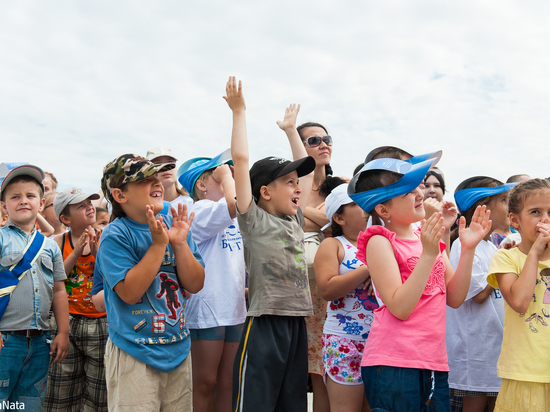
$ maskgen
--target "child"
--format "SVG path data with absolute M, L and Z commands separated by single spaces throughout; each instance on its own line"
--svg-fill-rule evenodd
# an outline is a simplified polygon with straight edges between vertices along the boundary
M 4 346 L 0 351 L 0 403 L 4 409 L 8 404 L 10 409 L 15 409 L 18 401 L 25 410 L 42 411 L 47 382 L 49 359 L 53 353 L 53 362 L 60 362 L 67 356 L 69 345 L 68 308 L 64 284 L 65 274 L 62 257 L 59 248 L 53 240 L 45 238 L 36 231 L 35 223 L 39 208 L 44 204 L 42 182 L 45 176 L 40 168 L 30 165 L 23 165 L 12 170 L 3 180 L 0 188 L 2 209 L 9 217 L 6 227 L 0 229 L 0 290 L 8 285 L 4 282 L 14 280 L 11 297 L 3 295 L 1 308 L 6 310 L 0 314 L 0 341 Z M 59 320 L 59 332 L 50 347 L 48 333 L 50 308 Z M 18 284 L 16 277 L 10 271 L 16 272 L 17 267 L 12 267 L 22 259 L 31 262 L 28 270 L 21 272 Z M 40 242 L 35 250 L 35 242 Z
M 550 337 L 549 319 L 544 310 L 547 296 L 547 287 L 543 279 L 550 270 L 550 183 L 544 179 L 534 179 L 517 184 L 510 192 L 508 205 L 510 221 L 513 228 L 520 233 L 522 239 L 518 246 L 510 249 L 499 249 L 493 257 L 489 270 L 488 283 L 495 288 L 499 288 L 505 301 L 504 336 L 500 355 L 497 366 L 497 375 L 503 379 L 496 402 L 495 411 L 547 411 L 550 403 L 550 354 L 547 347 Z
M 100 207 L 96 207 L 96 220 L 92 227 L 96 229 L 103 230 L 107 225 L 109 223 L 110 217 L 108 210 L 104 208 Z
M 66 283 L 69 305 L 70 349 L 69 354 L 63 362 L 50 364 L 45 406 L 48 411 L 87 409 L 95 411 L 107 411 L 107 389 L 105 380 L 104 357 L 108 333 L 106 313 L 97 311 L 91 301 L 91 291 L 96 254 L 100 238 L 102 232 L 91 227 L 95 222 L 95 208 L 91 201 L 99 198 L 99 194 L 88 194 L 77 188 L 70 188 L 59 193 L 55 198 L 53 208 L 57 219 L 71 230 L 54 239 L 62 251 L 67 279 Z M 51 322 L 52 337 L 57 333 L 56 320 L 53 316 Z
M 414 163 L 391 159 L 379 159 L 369 162 L 350 182 L 348 192 L 353 200 L 376 220 L 383 220 L 384 226 L 373 225 L 358 237 L 358 258 L 368 265 L 376 291 L 383 303 L 377 311 L 366 343 L 362 361 L 362 374 L 368 403 L 373 410 L 382 409 L 396 411 L 429 410 L 450 410 L 447 356 L 445 345 L 445 304 L 456 308 L 462 304 L 467 294 L 476 245 L 487 235 L 490 228 L 489 214 L 483 206 L 477 209 L 470 225 L 466 230 L 464 218 L 460 220 L 461 258 L 455 273 L 444 250 L 446 246 L 441 240 L 446 224 L 450 224 L 456 217 L 444 220 L 440 212 L 434 213 L 427 221 L 423 221 L 421 232 L 413 230 L 412 224 L 424 218 L 422 181 L 426 173 L 435 162 L 434 158 Z
M 233 113 L 233 125 L 231 151 L 235 170 L 235 182 L 237 197 L 237 216 L 243 240 L 246 266 L 250 275 L 249 290 L 250 307 L 234 365 L 233 390 L 233 411 L 307 410 L 307 375 L 308 371 L 307 338 L 304 317 L 313 314 L 304 251 L 304 237 L 302 228 L 305 223 L 301 209 L 305 207 L 312 180 L 311 172 L 316 168 L 314 159 L 306 156 L 306 152 L 295 127 L 299 106 L 292 105 L 286 110 L 284 120 L 277 125 L 286 132 L 293 152 L 294 162 L 276 157 L 268 157 L 256 162 L 249 171 L 249 160 L 246 130 L 245 105 L 241 83 L 237 84 L 234 77 L 230 77 L 226 87 L 226 100 Z
M 374 317 L 373 310 L 379 307 L 376 301 L 364 287 L 365 282 L 371 280 L 367 267 L 357 259 L 357 237 L 361 231 L 365 230 L 366 225 L 361 208 L 348 197 L 346 183 L 337 187 L 327 196 L 325 201 L 326 215 L 334 237 L 323 240 L 315 258 L 315 271 L 318 287 L 322 297 L 330 302 L 327 306 L 327 318 L 324 324 L 322 345 L 324 373 L 329 397 L 331 412 L 353 412 L 370 411 L 365 396 L 360 368 L 362 352 Z
M 54 237 L 63 233 L 66 232 L 66 228 L 56 216 L 53 208 L 54 200 L 58 193 L 56 192 L 50 192 L 44 196 L 45 202 L 44 207 L 40 213 L 42 216 L 53 229 L 53 234 L 49 237 Z
M 9 219 L 8 215 L 4 211 L 2 207 L 0 207 L 0 227 L 5 227 Z
M 508 210 L 508 192 L 514 185 L 505 185 L 501 182 L 490 177 L 478 176 L 467 179 L 458 186 L 454 195 L 458 207 L 468 226 L 478 206 L 483 205 L 491 212 L 492 225 L 489 232 L 476 248 L 469 289 L 464 303 L 457 309 L 447 307 L 447 325 L 446 340 L 449 362 L 449 385 L 451 389 L 451 398 L 456 397 L 462 398 L 464 411 L 483 412 L 487 403 L 491 412 L 502 380 L 496 376 L 496 365 L 502 340 L 504 317 L 504 303 L 500 291 L 489 286 L 486 279 L 492 257 L 497 249 L 489 239 L 494 229 L 505 230 L 509 227 Z M 458 238 L 451 247 L 450 262 L 456 270 L 461 253 L 461 243 Z
M 191 333 L 192 342 L 191 351 L 193 359 L 193 403 L 196 412 L 208 411 L 210 403 L 214 411 L 231 411 L 232 381 L 232 369 L 246 316 L 245 295 L 245 268 L 242 239 L 236 217 L 235 196 L 235 185 L 230 167 L 230 150 L 214 158 L 194 158 L 184 163 L 178 171 L 179 180 L 187 191 L 193 194 L 194 205 L 192 209 L 195 216 L 191 227 L 194 239 L 205 263 L 205 284 L 203 290 L 189 297 L 186 309 L 188 326 Z M 214 394 L 214 384 L 218 387 Z
M 50 172 L 44 172 L 45 176 L 44 181 L 43 179 L 44 191 L 44 195 L 46 195 L 51 192 L 56 192 L 58 184 L 58 182 L 54 175 Z
M 105 362 L 109 411 L 148 411 L 169 410 L 192 411 L 191 361 L 189 356 L 190 344 L 184 309 L 186 300 L 183 288 L 195 294 L 203 287 L 204 270 L 198 251 L 189 231 L 194 216 L 187 217 L 186 206 L 179 205 L 178 213 L 172 208 L 172 216 L 156 216 L 163 208 L 163 186 L 156 174 L 173 168 L 174 164 L 154 164 L 142 157 L 126 153 L 105 166 L 101 189 L 112 205 L 114 220 L 105 228 L 97 254 L 94 277 L 101 276 L 103 280 L 105 301 L 109 323 L 109 336 L 106 349 Z

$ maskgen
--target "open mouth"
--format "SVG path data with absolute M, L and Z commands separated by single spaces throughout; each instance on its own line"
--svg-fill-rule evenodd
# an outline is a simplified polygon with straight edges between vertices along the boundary
M 297 206 L 298 205 L 299 197 L 296 197 L 291 199 L 293 204 Z
M 153 198 L 158 199 L 158 198 L 162 199 L 162 191 L 155 191 L 150 194 L 150 196 Z

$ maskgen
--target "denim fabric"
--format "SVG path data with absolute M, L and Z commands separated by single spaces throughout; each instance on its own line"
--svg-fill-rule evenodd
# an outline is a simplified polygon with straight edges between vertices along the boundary
M 2 405 L 4 401 L 24 403 L 24 410 L 36 412 L 42 411 L 47 385 L 47 379 L 50 355 L 49 335 L 46 333 L 40 336 L 29 338 L 9 332 L 2 332 L 2 337 L 4 341 L 4 346 L 0 352 L 0 411 L 3 411 Z
M 435 385 L 431 399 L 429 401 L 432 390 L 432 371 L 423 369 L 404 368 L 385 366 L 361 367 L 366 396 L 373 412 L 391 411 L 396 412 L 425 411 L 450 412 L 450 404 L 448 380 L 448 372 L 434 371 Z

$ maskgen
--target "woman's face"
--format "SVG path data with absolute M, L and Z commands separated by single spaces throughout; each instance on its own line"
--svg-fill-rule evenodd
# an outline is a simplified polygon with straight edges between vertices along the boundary
M 317 166 L 322 165 L 326 165 L 330 163 L 332 151 L 332 145 L 328 145 L 322 140 L 320 145 L 316 147 L 309 147 L 305 142 L 309 137 L 316 136 L 322 138 L 327 136 L 327 132 L 323 128 L 319 127 L 309 127 L 302 130 L 302 135 L 304 139 L 304 144 L 306 151 L 308 155 L 314 158 Z
M 424 185 L 425 186 L 424 191 L 424 201 L 428 198 L 433 198 L 441 202 L 444 194 L 438 179 L 432 175 L 425 180 Z

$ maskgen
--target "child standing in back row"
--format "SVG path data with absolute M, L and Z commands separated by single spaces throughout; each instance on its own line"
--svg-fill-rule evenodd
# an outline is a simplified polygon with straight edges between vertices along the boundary
M 97 254 L 94 278 L 99 274 L 103 277 L 105 302 L 109 324 L 109 338 L 106 349 L 105 362 L 109 411 L 192 411 L 192 387 L 189 331 L 186 326 L 184 288 L 195 294 L 203 287 L 204 271 L 199 253 L 189 231 L 193 215 L 188 218 L 186 206 L 179 205 L 177 213 L 172 207 L 172 215 L 156 216 L 163 208 L 163 186 L 157 177 L 157 173 L 174 168 L 174 164 L 154 164 L 142 157 L 126 153 L 105 166 L 102 181 L 102 191 L 113 206 L 113 221 L 105 228 Z
M 450 411 L 447 354 L 445 344 L 445 320 L 446 306 L 459 307 L 467 295 L 476 245 L 486 236 L 490 228 L 489 214 L 483 206 L 477 209 L 467 230 L 463 217 L 460 222 L 461 256 L 455 273 L 450 264 L 441 238 L 445 230 L 443 216 L 439 211 L 422 223 L 421 231 L 413 229 L 413 224 L 424 219 L 423 192 L 422 180 L 435 160 L 431 158 L 417 163 L 391 159 L 377 159 L 366 164 L 350 182 L 348 192 L 353 200 L 375 220 L 382 219 L 384 226 L 373 225 L 359 236 L 357 243 L 357 257 L 368 265 L 376 291 L 383 303 L 377 311 L 366 343 L 361 366 L 367 400 L 372 410 L 410 411 L 425 410 Z
M 528 411 L 533 412 L 548 411 L 550 403 L 550 353 L 547 346 L 550 341 L 550 315 L 545 311 L 548 294 L 548 276 L 550 270 L 550 183 L 547 179 L 533 179 L 519 184 L 510 191 L 508 205 L 510 221 L 513 228 L 521 234 L 521 244 L 510 249 L 499 249 L 493 257 L 489 270 L 488 283 L 495 288 L 499 287 L 505 302 L 505 314 L 503 342 L 497 366 L 497 375 L 503 379 L 496 402 L 495 411 Z
M 286 110 L 284 120 L 277 125 L 287 134 L 293 153 L 294 162 L 276 157 L 268 157 L 256 162 L 249 171 L 249 157 L 246 130 L 245 105 L 241 83 L 231 76 L 226 87 L 226 100 L 233 113 L 233 125 L 231 151 L 235 170 L 235 182 L 237 197 L 237 216 L 244 243 L 245 264 L 250 275 L 249 290 L 250 308 L 235 361 L 233 384 L 233 411 L 270 411 L 307 410 L 307 376 L 308 370 L 307 347 L 307 335 L 304 317 L 312 314 L 312 308 L 304 249 L 304 236 L 302 228 L 305 223 L 301 209 L 305 207 L 310 189 L 315 162 L 312 157 L 308 157 L 295 127 L 299 106 L 292 105 Z

